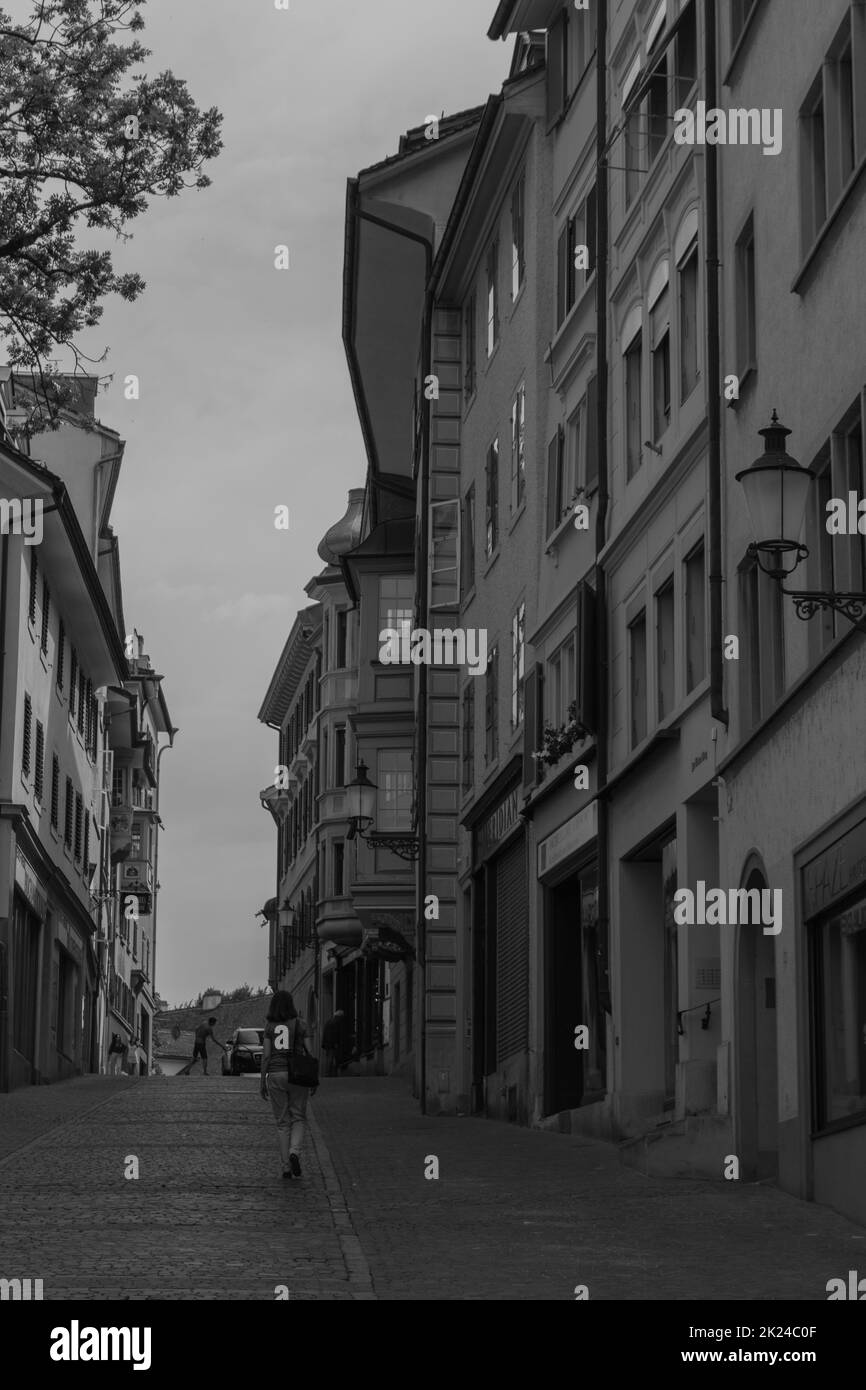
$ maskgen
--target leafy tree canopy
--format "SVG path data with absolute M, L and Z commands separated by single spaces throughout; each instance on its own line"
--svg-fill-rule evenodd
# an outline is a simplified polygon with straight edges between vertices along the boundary
M 106 358 L 87 358 L 75 340 L 82 330 L 98 326 L 107 294 L 134 301 L 145 287 L 138 273 L 116 274 L 110 251 L 94 247 L 103 232 L 127 241 L 127 225 L 147 209 L 151 197 L 176 197 L 184 188 L 209 186 L 203 166 L 221 151 L 221 116 L 215 108 L 200 112 L 183 81 L 168 71 L 152 77 L 140 70 L 151 52 L 135 37 L 144 27 L 143 0 L 32 0 L 32 13 L 26 23 L 16 24 L 0 9 L 0 334 L 8 361 L 19 371 L 32 374 L 39 385 L 39 429 L 55 423 L 60 407 L 73 399 L 72 388 L 51 363 L 50 355 L 58 346 L 74 356 L 74 368 Z

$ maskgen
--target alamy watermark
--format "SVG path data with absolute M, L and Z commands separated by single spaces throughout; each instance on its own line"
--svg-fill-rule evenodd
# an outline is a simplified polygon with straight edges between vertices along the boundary
M 24 535 L 26 545 L 40 544 L 43 537 L 43 502 L 40 498 L 8 499 L 0 498 L 0 534 Z
M 712 107 L 708 111 L 704 100 L 698 100 L 696 113 L 685 107 L 674 112 L 674 141 L 680 145 L 763 145 L 763 155 L 777 156 L 782 151 L 782 130 L 783 112 L 781 108 L 733 108 L 728 110 Z
M 470 675 L 483 675 L 487 668 L 487 631 L 483 629 L 412 629 L 406 622 L 401 629 L 387 628 L 379 632 L 379 660 L 382 664 L 447 665 L 466 665 Z

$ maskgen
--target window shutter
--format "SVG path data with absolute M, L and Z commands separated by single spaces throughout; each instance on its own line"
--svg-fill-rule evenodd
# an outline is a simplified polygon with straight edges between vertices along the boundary
M 597 649 L 596 644 L 596 595 L 591 586 L 585 581 L 580 584 L 578 592 L 577 668 L 577 722 L 591 732 L 597 732 L 596 673 Z
M 547 82 L 547 119 L 548 129 L 559 119 L 564 109 L 566 61 L 567 12 L 564 8 L 548 31 L 547 38 L 546 72 Z
M 566 312 L 566 293 L 568 274 L 568 240 L 569 226 L 568 221 L 560 234 L 557 245 L 557 284 L 556 307 L 556 328 L 560 327 L 564 320 Z
M 586 460 L 585 483 L 587 491 L 596 490 L 598 482 L 598 423 L 597 419 L 598 399 L 598 379 L 596 374 L 590 380 L 587 387 L 586 408 Z
M 553 532 L 559 520 L 560 500 L 560 486 L 558 462 L 558 429 L 548 444 L 547 481 L 547 509 L 546 532 L 548 536 Z
M 523 781 L 524 787 L 532 787 L 541 780 L 541 764 L 531 755 L 541 749 L 543 700 L 542 695 L 543 667 L 540 662 L 536 664 L 526 677 L 524 691 L 524 736 Z

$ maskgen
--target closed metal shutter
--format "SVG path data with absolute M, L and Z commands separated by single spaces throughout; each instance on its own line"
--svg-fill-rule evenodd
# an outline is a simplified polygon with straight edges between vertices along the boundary
M 528 1045 L 529 985 L 528 908 L 528 880 L 525 851 L 525 836 L 521 835 L 496 861 L 496 918 L 497 1002 L 496 1039 L 497 1067 L 507 1058 L 526 1050 Z

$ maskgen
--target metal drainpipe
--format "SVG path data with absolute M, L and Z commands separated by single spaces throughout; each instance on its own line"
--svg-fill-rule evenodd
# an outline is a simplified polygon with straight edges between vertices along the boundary
M 711 715 L 727 727 L 730 718 L 724 704 L 723 645 L 723 609 L 722 520 L 720 359 L 718 205 L 718 154 L 716 145 L 707 144 L 704 148 L 706 221 L 706 345 L 707 367 L 709 583 L 710 595 L 710 639 Z M 704 78 L 706 110 L 714 109 L 717 99 L 717 55 L 716 0 L 704 0 L 705 73 Z
M 604 1007 L 611 1013 L 610 966 L 609 818 L 606 789 L 608 772 L 608 638 L 606 575 L 597 560 L 605 544 L 609 501 L 607 431 L 608 393 L 608 353 L 607 308 L 609 216 L 608 172 L 606 124 L 607 120 L 607 0 L 599 0 L 597 11 L 596 46 L 596 82 L 597 86 L 596 133 L 597 174 L 596 323 L 598 490 L 596 525 L 596 627 L 597 645 L 596 694 L 596 771 L 598 819 L 597 851 L 598 855 L 598 920 L 602 970 L 601 993 Z
M 0 554 L 0 615 L 0 728 L 2 728 L 3 694 L 6 666 L 7 606 L 9 535 L 4 531 L 2 538 L 2 550 Z M 0 1056 L 3 1060 L 3 1070 L 0 1074 L 0 1091 L 8 1090 L 11 1071 L 11 1037 L 6 1033 L 9 1026 L 8 1005 L 10 988 L 9 980 L 12 967 L 11 952 L 8 944 L 5 952 L 6 974 L 6 993 L 0 993 Z M 11 918 L 7 925 L 7 932 L 11 923 Z M 4 982 L 0 980 L 0 988 Z

